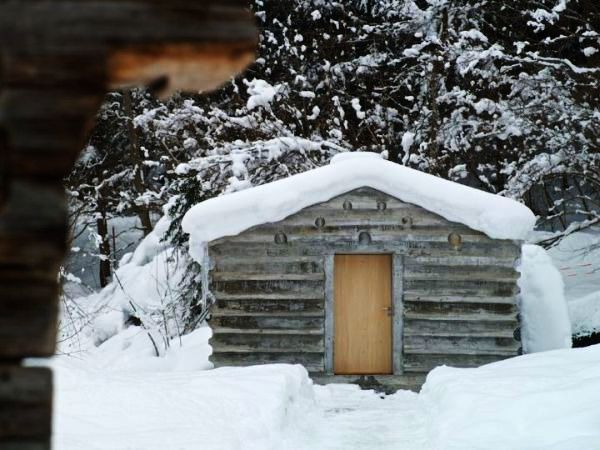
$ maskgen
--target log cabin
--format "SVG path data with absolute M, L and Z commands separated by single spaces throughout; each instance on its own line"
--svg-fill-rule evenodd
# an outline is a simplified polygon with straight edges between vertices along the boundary
M 520 354 L 517 265 L 524 236 L 536 221 L 530 210 L 520 203 L 406 168 L 384 160 L 374 154 L 349 153 L 336 156 L 328 166 L 264 185 L 205 201 L 189 210 L 182 224 L 189 234 L 192 256 L 205 267 L 206 301 L 211 306 L 212 360 L 216 367 L 277 363 L 302 363 L 317 382 L 352 382 L 390 392 L 399 388 L 418 390 L 429 370 L 441 364 L 470 368 Z

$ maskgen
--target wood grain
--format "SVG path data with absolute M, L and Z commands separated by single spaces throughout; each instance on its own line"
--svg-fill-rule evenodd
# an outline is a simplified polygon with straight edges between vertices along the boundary
M 339 374 L 392 374 L 392 319 L 387 310 L 392 307 L 392 255 L 336 255 L 334 263 L 334 373 Z

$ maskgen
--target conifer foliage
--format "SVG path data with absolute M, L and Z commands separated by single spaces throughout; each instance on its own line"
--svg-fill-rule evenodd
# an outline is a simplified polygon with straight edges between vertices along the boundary
M 546 242 L 551 245 L 567 233 L 600 222 L 600 7 L 595 0 L 521 0 L 508 2 L 492 0 L 285 0 L 254 0 L 253 8 L 262 32 L 257 60 L 246 72 L 216 92 L 200 96 L 177 96 L 162 104 L 142 92 L 111 94 L 101 112 L 97 128 L 68 185 L 76 202 L 89 202 L 89 212 L 101 217 L 119 214 L 139 215 L 143 228 L 145 211 L 154 211 L 174 195 L 170 238 L 175 246 L 187 246 L 179 226 L 182 216 L 194 204 L 211 197 L 257 185 L 323 165 L 337 152 L 362 150 L 381 153 L 394 162 L 525 202 L 540 217 L 539 228 L 557 233 Z M 192 292 L 197 278 L 190 278 Z

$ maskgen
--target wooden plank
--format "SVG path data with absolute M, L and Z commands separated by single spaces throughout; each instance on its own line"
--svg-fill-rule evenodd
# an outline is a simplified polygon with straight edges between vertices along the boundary
M 274 245 L 265 243 L 222 242 L 211 247 L 211 255 L 243 255 L 247 258 L 258 257 L 267 257 L 320 256 L 333 253 L 395 253 L 410 256 L 435 256 L 439 257 L 466 256 L 481 256 L 505 258 L 520 256 L 520 250 L 512 245 L 501 245 L 497 242 L 491 244 L 482 242 L 472 243 L 466 242 L 458 251 L 451 248 L 447 242 L 396 240 L 381 242 L 374 240 L 369 245 L 359 244 L 357 232 L 353 239 L 342 239 L 338 241 L 308 241 L 304 242 L 296 241 L 289 242 L 284 245 Z
M 405 301 L 414 302 L 452 303 L 494 303 L 516 305 L 516 297 L 511 295 L 511 296 L 500 297 L 496 296 L 470 296 L 448 295 L 440 295 L 436 296 L 432 295 L 425 295 L 420 291 L 410 291 L 405 293 L 404 297 Z
M 405 335 L 430 335 L 453 336 L 468 336 L 513 337 L 515 331 L 518 327 L 518 322 L 516 318 L 510 321 L 473 321 L 441 320 L 437 321 L 431 320 L 406 319 L 404 325 L 404 331 Z
M 11 448 L 23 450 L 30 448 L 50 449 L 49 440 L 51 432 L 52 382 L 52 374 L 48 368 L 26 368 L 15 366 L 0 366 L 0 449 Z
M 321 256 L 313 256 L 305 257 L 301 256 L 285 257 L 257 257 L 247 258 L 243 255 L 222 256 L 211 254 L 211 258 L 214 262 L 213 273 L 226 272 L 265 273 L 276 274 L 300 274 L 323 273 L 323 265 Z
M 234 298 L 224 299 L 217 296 L 217 307 L 232 310 L 238 310 L 250 313 L 272 313 L 289 312 L 304 313 L 323 314 L 324 306 L 324 301 L 320 298 L 309 299 L 299 298 L 275 299 L 255 298 Z
M 314 335 L 323 336 L 323 329 L 321 328 L 288 329 L 272 328 L 246 328 L 214 327 L 213 330 L 213 336 L 217 335 L 226 334 L 255 335 Z
M 392 355 L 392 323 L 391 316 L 388 312 L 392 307 L 392 255 L 336 255 L 334 265 L 334 317 L 335 323 L 334 346 L 334 373 L 339 374 L 385 374 L 393 372 Z
M 344 224 L 330 225 L 320 228 L 313 226 L 291 226 L 285 223 L 277 225 L 263 225 L 255 229 L 245 231 L 237 235 L 219 240 L 216 244 L 227 242 L 274 244 L 274 238 L 277 233 L 282 232 L 286 234 L 288 242 L 309 243 L 313 241 L 334 243 L 339 240 L 351 240 L 356 237 L 357 233 L 363 231 L 368 231 L 374 240 L 383 242 L 400 240 L 420 242 L 440 242 L 447 246 L 448 234 L 457 230 L 443 225 L 433 228 L 416 225 L 412 228 L 408 229 L 392 221 L 376 223 L 373 219 L 366 219 L 362 221 L 351 219 L 347 219 Z M 482 243 L 490 245 L 492 241 L 487 237 L 468 230 L 461 232 L 463 243 Z
M 459 252 L 449 256 L 422 256 L 406 257 L 406 264 L 412 266 L 433 265 L 450 266 L 454 267 L 463 266 L 467 266 L 489 268 L 514 268 L 517 261 L 517 256 L 510 257 L 470 256 L 464 255 Z
M 516 355 L 520 344 L 513 339 L 512 335 L 505 337 L 459 336 L 429 335 L 430 336 L 406 334 L 404 337 L 404 353 L 411 353 L 455 354 L 486 354 L 503 355 L 507 356 Z
M 234 347 L 238 349 L 246 349 L 249 351 L 263 351 L 280 349 L 286 351 L 318 351 L 323 352 L 324 349 L 322 333 L 316 334 L 263 334 L 215 333 L 210 340 L 210 344 L 213 348 L 214 353 L 220 352 L 225 347 Z
M 221 308 L 213 308 L 210 314 L 214 317 L 237 317 L 272 318 L 323 318 L 324 314 L 323 311 L 311 312 L 296 311 L 292 312 L 252 312 L 237 310 L 233 310 Z
M 212 290 L 231 296 L 240 295 L 262 297 L 263 295 L 284 296 L 296 295 L 298 297 L 311 298 L 318 297 L 323 298 L 324 292 L 322 277 L 320 279 L 314 280 L 283 280 L 279 279 L 269 280 L 217 280 L 212 282 Z
M 406 373 L 425 373 L 433 369 L 438 366 L 445 365 L 455 367 L 476 367 L 498 361 L 504 359 L 509 356 L 516 356 L 514 355 L 484 355 L 478 354 L 474 355 L 454 354 L 411 354 L 409 353 L 404 355 L 404 368 Z
M 224 348 L 216 350 L 211 356 L 210 360 L 216 367 L 233 366 L 245 366 L 267 364 L 301 364 L 310 372 L 322 373 L 324 369 L 322 350 L 314 351 L 288 351 L 284 349 L 277 352 L 270 350 L 256 349 L 245 351 L 234 348 Z
M 514 284 L 521 274 L 511 268 L 506 268 L 483 266 L 441 266 L 421 265 L 407 265 L 405 269 L 405 280 L 410 281 L 444 280 L 451 281 L 468 281 L 509 283 Z
M 404 284 L 404 257 L 401 255 L 392 255 L 392 266 L 393 272 L 392 276 L 393 316 L 392 322 L 393 342 L 392 348 L 393 368 L 393 373 L 399 376 L 403 371 L 403 357 L 402 353 L 403 345 L 404 323 L 402 312 L 403 308 Z
M 256 272 L 252 273 L 244 272 L 213 272 L 212 277 L 213 281 L 282 281 L 319 281 L 324 280 L 324 273 L 276 273 Z
M 324 294 L 317 292 L 310 292 L 306 293 L 292 292 L 268 293 L 254 293 L 250 294 L 242 293 L 233 293 L 215 292 L 216 297 L 220 300 L 239 300 L 243 301 L 246 300 L 250 301 L 255 300 L 276 301 L 297 300 L 323 300 Z
M 517 306 L 509 304 L 485 303 L 438 303 L 405 301 L 404 306 L 404 311 L 405 317 L 414 317 L 413 312 L 418 315 L 443 316 L 449 318 L 452 316 L 459 317 L 465 315 L 470 315 L 474 317 L 489 315 L 503 315 L 515 317 L 517 313 Z
M 314 315 L 308 317 L 300 315 L 303 313 L 288 313 L 288 316 L 275 315 L 241 316 L 226 315 L 224 316 L 213 315 L 210 320 L 210 324 L 213 329 L 221 328 L 252 329 L 280 329 L 287 330 L 324 329 L 324 319 L 321 312 L 316 318 L 313 313 L 308 313 Z
M 438 321 L 475 322 L 513 322 L 517 320 L 518 312 L 513 310 L 511 313 L 500 312 L 502 313 L 490 313 L 475 309 L 471 311 L 449 314 L 445 312 L 440 313 L 404 311 L 404 316 L 406 320 L 420 320 L 438 322 Z
M 324 357 L 325 373 L 332 375 L 334 372 L 334 346 L 335 324 L 335 320 L 334 316 L 335 312 L 334 305 L 334 277 L 335 257 L 333 254 L 325 255 L 324 265 L 325 279 L 325 353 Z

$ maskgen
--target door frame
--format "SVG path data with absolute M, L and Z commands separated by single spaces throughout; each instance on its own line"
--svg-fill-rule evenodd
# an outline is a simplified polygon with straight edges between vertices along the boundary
M 344 250 L 335 253 L 325 254 L 324 259 L 325 287 L 325 343 L 324 366 L 326 375 L 334 375 L 334 329 L 335 325 L 334 310 L 334 259 L 336 254 L 346 254 L 350 255 L 369 254 L 376 255 L 387 254 L 392 256 L 392 303 L 394 314 L 392 322 L 392 359 L 393 375 L 399 375 L 403 373 L 402 343 L 403 331 L 403 289 L 404 268 L 403 255 L 391 252 L 371 252 L 363 250 Z

